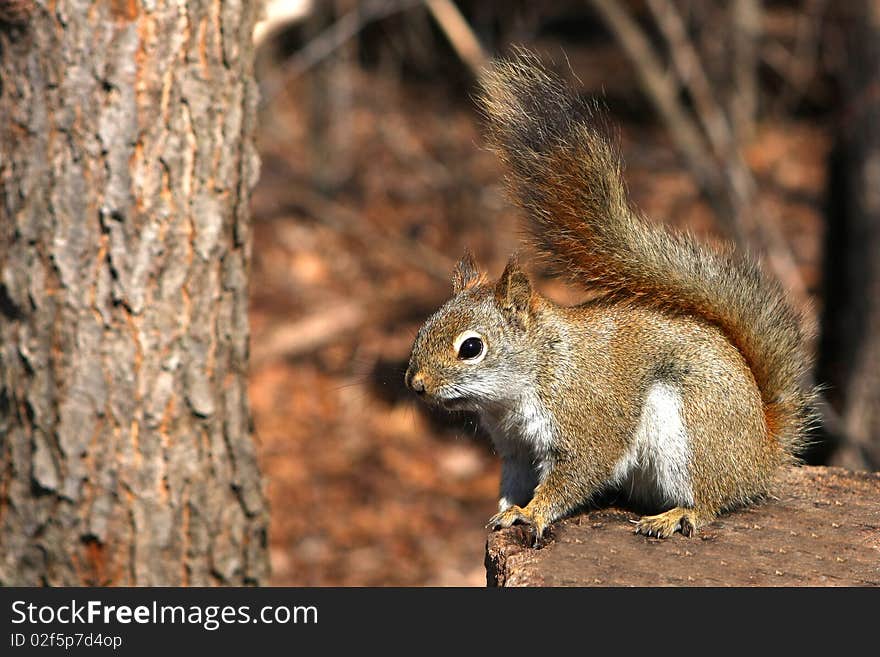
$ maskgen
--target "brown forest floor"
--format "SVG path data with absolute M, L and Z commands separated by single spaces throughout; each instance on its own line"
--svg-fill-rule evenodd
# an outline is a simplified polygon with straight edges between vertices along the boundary
M 260 140 L 264 169 L 254 193 L 254 247 L 251 314 L 253 359 L 250 388 L 256 431 L 271 509 L 270 541 L 273 585 L 485 585 L 483 524 L 494 510 L 500 468 L 487 442 L 469 418 L 430 414 L 405 392 L 402 381 L 411 342 L 421 322 L 449 295 L 448 266 L 469 246 L 494 277 L 518 245 L 516 214 L 504 196 L 499 166 L 482 147 L 479 122 L 467 98 L 433 86 L 405 84 L 378 74 L 351 71 L 343 99 L 332 112 L 315 111 L 315 85 L 304 78 L 262 112 Z M 765 202 L 775 210 L 814 297 L 819 284 L 821 217 L 828 140 L 821 128 L 808 122 L 772 122 L 761 126 L 748 155 L 762 187 Z M 660 127 L 613 118 L 620 124 L 627 179 L 633 200 L 654 218 L 668 220 L 704 236 L 713 234 L 713 219 Z M 577 300 L 577 293 L 546 279 L 533 267 L 543 291 L 560 300 Z

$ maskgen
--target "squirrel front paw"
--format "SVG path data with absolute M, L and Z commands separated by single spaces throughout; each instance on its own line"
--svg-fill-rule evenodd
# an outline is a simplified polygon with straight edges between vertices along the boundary
M 510 527 L 515 524 L 524 524 L 533 528 L 535 536 L 534 541 L 536 546 L 540 543 L 549 524 L 548 520 L 540 512 L 529 508 L 529 506 L 523 508 L 516 505 L 513 505 L 506 509 L 492 516 L 486 526 L 488 529 L 495 530 Z
M 531 524 L 531 517 L 527 514 L 523 508 L 516 505 L 510 505 L 509 507 L 492 516 L 486 525 L 486 529 L 496 530 L 509 527 L 517 523 Z

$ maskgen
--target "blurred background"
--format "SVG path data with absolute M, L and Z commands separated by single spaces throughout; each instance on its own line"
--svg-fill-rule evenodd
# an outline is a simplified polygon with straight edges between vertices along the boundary
M 858 469 L 880 470 L 880 19 L 880 1 L 645 0 L 641 1 L 291 0 L 268 3 L 266 20 L 257 27 L 262 175 L 253 195 L 254 245 L 251 291 L 251 395 L 257 439 L 271 504 L 271 560 L 275 585 L 485 585 L 483 523 L 495 511 L 500 464 L 471 416 L 433 412 L 407 394 L 402 377 L 417 327 L 450 295 L 450 268 L 468 247 L 494 278 L 519 244 L 518 218 L 503 189 L 503 170 L 485 149 L 474 104 L 475 74 L 489 57 L 502 56 L 515 44 L 530 48 L 585 96 L 602 98 L 619 132 L 630 196 L 649 216 L 710 239 L 731 239 L 757 253 L 817 324 L 815 381 L 824 385 L 823 423 L 806 460 Z M 560 301 L 576 302 L 580 296 L 532 265 L 540 289 Z

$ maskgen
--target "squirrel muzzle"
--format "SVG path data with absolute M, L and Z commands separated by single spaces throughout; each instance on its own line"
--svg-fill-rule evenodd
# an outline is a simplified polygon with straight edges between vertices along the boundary
M 424 377 L 421 372 L 420 372 L 411 365 L 410 364 L 405 374 L 405 385 L 419 395 L 425 395 L 425 386 Z

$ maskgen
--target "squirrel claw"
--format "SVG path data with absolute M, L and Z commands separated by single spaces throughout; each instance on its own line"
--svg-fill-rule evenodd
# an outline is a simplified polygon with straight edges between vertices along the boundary
M 697 525 L 693 509 L 677 507 L 663 513 L 653 516 L 643 516 L 636 524 L 635 533 L 658 538 L 669 538 L 677 531 L 686 536 L 692 536 L 696 533 Z
M 530 526 L 534 533 L 533 547 L 541 547 L 543 544 L 543 538 L 548 524 L 539 518 L 535 517 L 525 509 L 515 505 L 502 512 L 495 514 L 486 525 L 487 529 L 496 530 L 510 527 L 515 524 L 522 524 Z
M 498 513 L 491 517 L 486 526 L 487 529 L 496 530 L 509 527 L 517 523 L 532 524 L 532 519 L 524 511 L 521 507 L 514 505 L 503 511 Z

